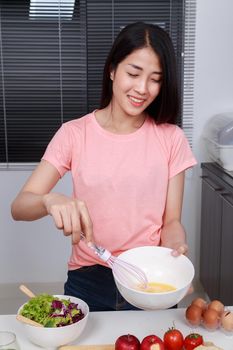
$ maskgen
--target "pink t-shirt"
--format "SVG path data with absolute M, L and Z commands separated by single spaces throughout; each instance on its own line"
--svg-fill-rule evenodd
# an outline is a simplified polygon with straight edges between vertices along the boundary
M 160 233 L 166 201 L 166 196 L 169 179 L 186 169 L 196 164 L 195 160 L 183 131 L 177 126 L 169 124 L 156 125 L 150 118 L 146 119 L 142 127 L 133 133 L 125 135 L 114 134 L 102 128 L 98 123 L 93 112 L 81 118 L 64 123 L 50 142 L 43 157 L 47 161 L 56 167 L 62 177 L 67 171 L 71 171 L 73 182 L 73 196 L 86 202 L 93 225 L 94 235 L 96 243 L 110 250 L 112 254 L 117 255 L 124 251 L 133 247 L 151 245 L 158 245 L 160 241 Z M 100 263 L 104 265 L 85 243 L 82 241 L 77 245 L 72 246 L 72 253 L 68 265 L 70 270 L 81 267 Z

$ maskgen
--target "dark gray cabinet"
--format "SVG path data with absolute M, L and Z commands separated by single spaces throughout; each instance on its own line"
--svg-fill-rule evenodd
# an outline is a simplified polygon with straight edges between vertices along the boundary
M 226 171 L 215 163 L 202 163 L 202 198 L 201 221 L 201 234 L 200 257 L 200 280 L 208 295 L 211 300 L 218 299 L 222 301 L 225 305 L 233 305 L 233 172 Z

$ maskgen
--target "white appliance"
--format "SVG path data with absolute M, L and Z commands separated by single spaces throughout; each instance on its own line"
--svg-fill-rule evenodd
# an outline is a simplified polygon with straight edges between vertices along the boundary
M 225 169 L 228 171 L 233 171 L 233 112 L 228 113 L 224 113 L 213 116 L 207 123 L 204 129 L 203 136 L 205 145 L 209 155 L 210 159 L 218 163 Z

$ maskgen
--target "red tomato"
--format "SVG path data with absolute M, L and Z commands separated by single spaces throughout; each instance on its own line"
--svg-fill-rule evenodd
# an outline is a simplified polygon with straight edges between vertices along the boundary
M 196 333 L 192 333 L 188 335 L 187 335 L 184 340 L 184 349 L 187 350 L 192 350 L 196 348 L 198 346 L 203 344 L 203 338 L 200 334 Z
M 143 339 L 141 343 L 140 350 L 153 350 L 151 349 L 158 350 L 165 350 L 164 344 L 162 340 L 158 337 L 155 335 L 148 335 Z
M 165 348 L 167 350 L 182 350 L 184 341 L 183 334 L 178 330 L 174 328 L 170 328 L 164 335 L 164 339 L 163 337 Z

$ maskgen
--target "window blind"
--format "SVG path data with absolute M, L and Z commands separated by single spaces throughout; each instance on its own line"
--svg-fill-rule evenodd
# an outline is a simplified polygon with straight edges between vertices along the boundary
M 1 93 L 3 106 L 0 119 L 2 124 L 4 123 L 4 132 L 1 132 L 1 140 L 5 138 L 5 152 L 1 152 L 1 162 L 11 163 L 16 162 L 31 162 L 38 161 L 44 152 L 46 145 L 61 123 L 73 117 L 79 112 L 84 113 L 86 109 L 82 102 L 86 95 L 86 71 L 85 8 L 78 1 L 75 5 L 70 1 L 62 1 L 61 6 L 58 6 L 58 1 L 22 1 L 1 1 L 1 57 L 2 77 Z M 71 17 L 67 16 L 67 12 L 73 12 Z
M 183 53 L 182 51 L 183 62 L 181 65 L 183 68 L 183 72 L 182 77 L 183 81 L 182 86 L 182 127 L 189 141 L 191 147 L 192 147 L 193 135 L 193 114 L 194 92 L 194 82 L 195 60 L 195 34 L 196 12 L 196 0 L 186 0 L 184 10 L 184 27 L 183 32 L 184 42 Z
M 187 99 L 190 93 L 187 89 L 189 74 L 185 75 L 185 70 L 191 62 L 191 58 L 184 50 L 184 31 L 188 28 L 190 35 L 185 39 L 187 44 L 192 36 L 188 17 L 184 23 L 184 15 L 187 10 L 196 1 L 186 0 L 188 6 L 184 8 L 185 0 L 144 0 L 73 0 L 1 0 L 0 5 L 0 162 L 3 168 L 10 168 L 14 165 L 33 164 L 39 161 L 49 141 L 63 122 L 80 117 L 98 107 L 100 98 L 103 66 L 113 41 L 120 29 L 129 23 L 140 20 L 157 24 L 164 28 L 171 36 L 176 50 L 180 92 L 183 97 Z M 188 130 L 192 128 L 191 121 L 191 111 L 188 107 L 190 103 L 190 99 L 187 104 L 183 103 L 183 110 L 189 118 L 187 122 L 183 119 L 181 113 L 179 123 Z
M 100 90 L 102 79 L 102 73 L 104 62 L 114 39 L 121 29 L 126 25 L 135 21 L 143 21 L 159 25 L 170 34 L 176 51 L 178 75 L 180 80 L 179 86 L 181 87 L 181 56 L 183 41 L 183 1 L 166 1 L 144 0 L 145 1 L 137 0 L 130 1 L 124 0 L 112 0 L 114 1 L 104 0 L 99 1 L 93 0 L 87 0 L 87 33 L 88 55 L 88 103 L 91 109 L 95 108 L 99 101 L 99 94 L 95 93 Z

